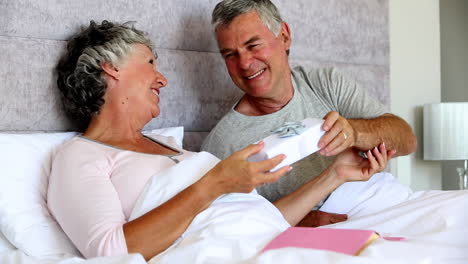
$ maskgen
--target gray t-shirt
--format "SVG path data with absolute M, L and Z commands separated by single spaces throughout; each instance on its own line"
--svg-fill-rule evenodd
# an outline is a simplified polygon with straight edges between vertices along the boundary
M 209 152 L 221 159 L 225 159 L 234 152 L 243 148 L 270 135 L 272 130 L 281 126 L 286 122 L 293 122 L 300 121 L 309 117 L 322 119 L 329 111 L 336 111 L 346 118 L 373 118 L 385 113 L 383 106 L 374 99 L 368 96 L 365 91 L 354 82 L 346 78 L 334 68 L 324 68 L 307 70 L 300 66 L 292 68 L 292 80 L 295 93 L 289 103 L 280 110 L 271 114 L 260 116 L 246 116 L 232 109 L 221 119 L 205 140 L 201 150 Z M 326 157 L 315 153 L 293 164 L 293 170 L 281 178 L 278 182 L 261 186 L 256 189 L 260 194 L 272 202 L 288 194 L 320 174 L 333 161 L 334 157 Z

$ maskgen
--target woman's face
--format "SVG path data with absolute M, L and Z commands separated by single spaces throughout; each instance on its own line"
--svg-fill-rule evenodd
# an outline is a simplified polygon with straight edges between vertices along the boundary
M 166 86 L 167 82 L 166 78 L 156 69 L 156 57 L 146 45 L 140 44 L 134 44 L 132 49 L 123 64 L 117 68 L 119 87 L 119 95 L 120 103 L 125 109 L 133 114 L 137 113 L 148 122 L 153 118 L 157 117 L 160 113 L 159 104 L 159 94 L 162 87 Z

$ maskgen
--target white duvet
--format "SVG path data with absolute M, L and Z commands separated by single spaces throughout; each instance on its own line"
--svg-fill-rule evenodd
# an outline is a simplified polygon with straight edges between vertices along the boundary
M 412 193 L 410 189 L 396 182 L 392 175 L 385 173 L 375 174 L 368 182 L 346 183 L 335 191 L 323 205 L 322 210 L 333 212 L 346 213 L 350 216 L 347 221 L 326 227 L 372 229 L 384 236 L 401 236 L 407 239 L 403 241 L 389 241 L 381 239 L 376 240 L 357 257 L 327 251 L 295 248 L 288 248 L 273 250 L 258 254 L 262 247 L 288 226 L 286 222 L 276 208 L 255 193 L 247 194 L 231 194 L 220 197 L 206 210 L 197 216 L 187 230 L 169 249 L 152 259 L 149 263 L 241 263 L 245 264 L 302 263 L 460 263 L 468 263 L 468 191 L 428 191 Z M 132 215 L 136 217 L 159 205 L 196 180 L 219 161 L 208 153 L 201 153 L 160 174 L 154 175 L 139 199 Z M 2 247 L 0 242 L 0 263 L 24 264 L 29 263 L 76 263 L 133 264 L 146 263 L 138 254 L 119 257 L 84 260 L 77 258 L 65 258 L 61 260 L 35 260 L 14 249 Z
M 375 174 L 368 182 L 346 183 L 334 192 L 320 209 L 325 211 L 348 214 L 350 219 L 345 222 L 329 226 L 339 228 L 349 228 L 372 229 L 384 236 L 403 236 L 406 240 L 397 242 L 380 239 L 376 241 L 362 253 L 360 257 L 355 257 L 324 251 L 292 248 L 272 251 L 257 255 L 260 250 L 281 231 L 289 226 L 274 206 L 257 194 L 231 194 L 220 197 L 206 210 L 196 217 L 184 235 L 170 248 L 160 255 L 152 259 L 150 263 L 308 263 L 312 260 L 322 263 L 374 263 L 379 262 L 400 263 L 468 263 L 468 229 L 465 224 L 468 220 L 468 193 L 464 191 L 433 191 L 413 193 L 408 187 L 398 183 L 390 173 Z M 157 206 L 200 177 L 218 161 L 208 153 L 200 154 L 165 171 L 164 176 L 156 174 L 140 198 L 134 210 L 139 215 L 149 210 L 152 204 Z M 195 170 L 198 177 L 187 177 L 187 183 L 183 180 L 174 185 L 174 178 L 182 178 L 186 175 L 194 175 Z M 161 184 L 162 177 L 166 177 L 167 183 Z
M 289 225 L 280 212 L 269 202 L 261 196 L 253 192 L 248 194 L 240 193 L 233 193 L 221 196 L 206 209 L 196 216 L 188 228 L 174 244 L 164 252 L 152 259 L 149 263 L 237 263 L 242 260 L 248 259 L 254 256 L 272 239 L 288 227 Z M 160 173 L 153 176 L 138 199 L 131 215 L 130 220 L 135 218 L 160 205 L 200 178 L 220 160 L 206 152 L 201 152 Z

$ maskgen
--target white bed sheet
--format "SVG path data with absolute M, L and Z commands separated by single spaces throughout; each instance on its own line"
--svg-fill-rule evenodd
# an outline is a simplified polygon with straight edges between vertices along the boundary
M 313 260 L 317 263 L 411 263 L 451 263 L 456 264 L 468 263 L 468 229 L 466 224 L 468 220 L 468 191 L 426 191 L 424 192 L 417 192 L 409 196 L 406 201 L 368 215 L 363 215 L 356 217 L 351 217 L 348 221 L 328 226 L 327 227 L 343 228 L 372 229 L 378 232 L 383 236 L 404 236 L 406 241 L 390 241 L 379 239 L 370 244 L 358 257 L 318 250 L 311 250 L 292 248 L 269 251 L 243 263 L 307 263 Z
M 0 263 L 5 264 L 78 264 L 76 263 L 83 264 L 146 264 L 146 262 L 141 255 L 137 254 L 132 254 L 123 256 L 109 257 L 104 257 L 94 258 L 86 260 L 78 257 L 58 259 L 39 259 L 31 257 L 26 255 L 22 252 L 18 250 L 13 250 L 8 252 L 0 253 Z
M 405 241 L 389 241 L 381 239 L 376 240 L 357 257 L 327 251 L 295 248 L 287 248 L 268 251 L 237 263 L 244 264 L 312 263 L 327 263 L 332 264 L 351 263 L 451 263 L 455 264 L 468 263 L 468 228 L 466 224 L 468 220 L 468 191 L 426 191 L 413 193 L 405 187 L 398 184 L 389 174 L 382 174 L 365 183 L 344 185 L 333 193 L 324 205 L 324 209 L 335 210 L 349 213 L 349 221 L 327 226 L 338 228 L 348 228 L 371 229 L 375 230 L 384 236 L 401 236 L 406 237 Z M 79 258 L 69 258 L 50 260 L 32 258 L 17 250 L 0 234 L 0 263 L 5 264 L 72 264 L 76 263 L 91 264 L 99 263 L 108 264 L 137 264 L 146 263 L 140 255 L 134 254 L 125 256 L 97 258 L 86 260 Z M 181 256 L 176 263 L 208 263 Z M 152 263 L 165 263 L 155 259 Z M 219 253 L 215 246 L 213 246 L 213 252 Z M 248 245 L 251 241 L 241 241 Z M 361 193 L 356 192 L 360 187 Z
M 15 248 L 5 237 L 0 230 L 0 254 L 10 251 L 14 250 Z
M 4 236 L 0 231 L 0 264 L 73 264 L 77 263 L 84 264 L 146 264 L 146 262 L 142 256 L 138 254 L 132 254 L 123 256 L 94 258 L 92 259 L 86 260 L 79 257 L 70 257 L 58 259 L 40 259 L 28 256 L 23 252 L 15 248 Z
M 213 203 L 213 205 L 194 219 L 196 225 L 203 226 L 202 231 L 186 232 L 181 242 L 175 244 L 171 249 L 150 261 L 150 264 L 171 263 L 310 263 L 311 259 L 324 259 L 319 263 L 383 263 L 387 261 L 391 263 L 468 263 L 468 230 L 465 223 L 468 222 L 468 191 L 427 191 L 413 193 L 410 188 L 397 182 L 390 173 L 377 173 L 369 181 L 347 183 L 336 189 L 321 208 L 326 211 L 348 213 L 349 221 L 327 226 L 338 228 L 373 229 L 383 236 L 405 237 L 405 241 L 391 241 L 379 239 L 373 243 L 357 257 L 316 250 L 299 250 L 293 248 L 270 252 L 255 256 L 251 249 L 255 252 L 273 238 L 272 234 L 283 227 L 271 228 L 269 232 L 257 232 L 269 227 L 261 217 L 268 215 L 261 207 L 248 212 L 248 217 L 241 213 L 249 211 L 242 204 L 230 203 L 229 197 L 222 197 Z M 206 158 L 200 154 L 192 164 L 185 167 L 182 162 L 173 167 L 173 171 L 167 172 L 170 180 L 186 171 L 194 171 L 193 167 L 203 163 Z M 154 195 L 143 195 L 144 199 L 154 204 Z M 269 214 L 269 222 L 281 221 Z M 246 196 L 238 196 L 239 200 L 250 199 Z M 262 205 L 260 200 L 260 204 L 252 203 L 252 207 Z M 245 218 L 251 219 L 252 214 L 253 221 L 246 221 Z M 163 191 L 156 187 L 156 193 Z M 204 219 L 196 224 L 198 218 Z M 249 260 L 244 256 L 253 256 Z M 208 162 L 211 167 L 213 162 Z M 188 231 L 194 227 L 190 226 Z

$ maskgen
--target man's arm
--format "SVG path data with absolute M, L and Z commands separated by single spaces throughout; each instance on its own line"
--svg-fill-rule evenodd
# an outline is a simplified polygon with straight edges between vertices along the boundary
M 347 119 L 341 116 L 336 112 L 330 112 L 324 117 L 325 121 L 323 127 L 326 133 L 319 142 L 320 154 L 328 156 L 336 155 L 341 152 L 350 147 L 354 147 L 364 151 L 374 148 L 381 143 L 385 143 L 387 149 L 396 151 L 395 156 L 401 156 L 410 154 L 416 150 L 417 142 L 416 138 L 410 126 L 402 119 L 397 116 L 388 113 L 372 119 Z
M 365 120 L 361 119 L 352 119 L 348 120 L 354 129 L 355 135 L 354 146 L 362 150 L 367 150 L 373 148 L 383 141 L 386 145 L 387 149 L 396 150 L 395 156 L 401 156 L 410 154 L 416 151 L 417 143 L 417 139 L 408 123 L 399 117 L 392 114 L 385 114 L 374 119 Z
M 340 222 L 346 221 L 348 217 L 346 214 L 339 214 L 326 212 L 317 210 L 313 210 L 308 213 L 296 226 L 305 227 L 316 227 L 325 225 L 334 224 Z

